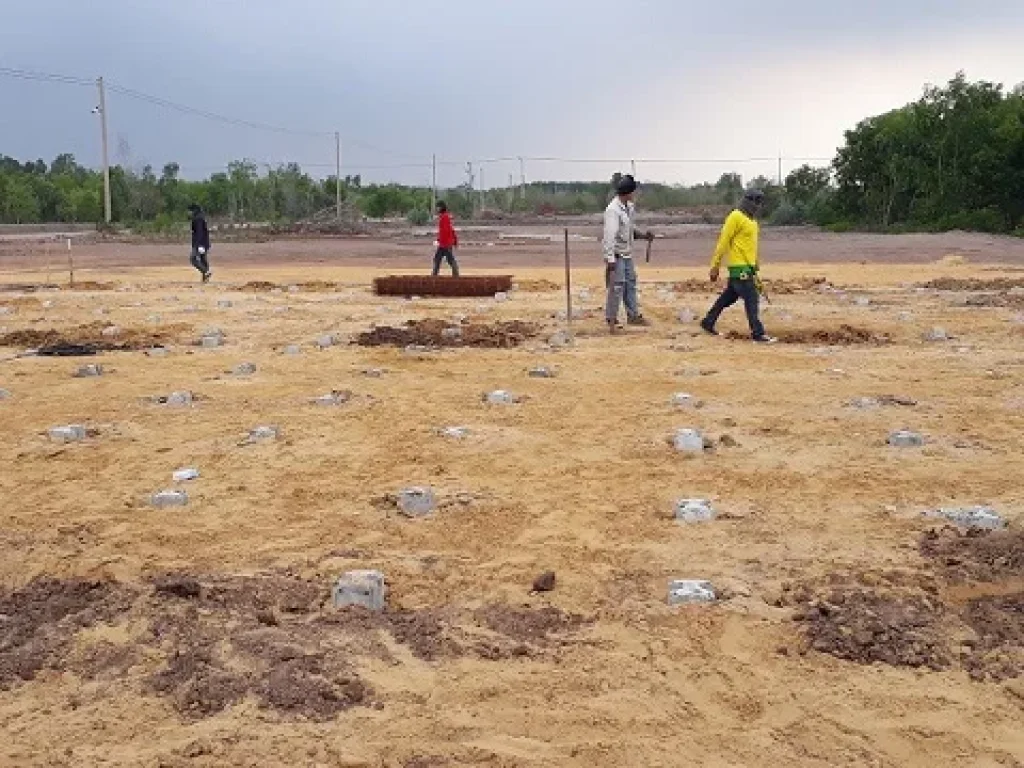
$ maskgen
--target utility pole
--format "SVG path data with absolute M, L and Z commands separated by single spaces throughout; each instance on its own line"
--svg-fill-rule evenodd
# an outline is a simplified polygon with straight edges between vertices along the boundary
M 335 135 L 336 163 L 336 220 L 340 223 L 342 217 L 341 212 L 341 151 L 340 132 L 336 130 Z
M 635 180 L 636 174 L 636 162 L 635 160 L 631 160 L 631 174 L 634 178 Z
M 510 172 L 509 177 L 507 194 L 508 202 L 508 207 L 510 214 L 513 210 L 514 206 L 514 176 Z
M 431 205 L 430 214 L 432 218 L 437 210 L 437 167 L 436 154 L 432 154 L 432 169 L 431 192 Z
M 520 169 L 521 197 L 525 204 L 526 196 L 526 185 L 525 170 L 524 157 L 518 157 Z
M 98 77 L 97 82 L 99 97 L 99 104 L 98 108 L 101 121 L 102 145 L 102 165 L 104 189 L 104 215 L 106 224 L 110 225 L 112 218 L 112 213 L 108 148 L 108 138 L 107 115 L 105 96 L 105 89 L 103 77 Z
M 475 207 L 474 200 L 474 178 L 472 162 L 467 162 L 466 175 L 467 173 L 467 194 L 469 198 L 470 205 L 472 211 Z
M 481 214 L 486 208 L 485 190 L 484 181 L 484 167 L 485 166 L 481 165 L 480 170 L 480 204 Z
M 782 172 L 782 155 L 780 149 L 778 160 L 778 182 L 780 187 L 782 187 L 784 182 Z

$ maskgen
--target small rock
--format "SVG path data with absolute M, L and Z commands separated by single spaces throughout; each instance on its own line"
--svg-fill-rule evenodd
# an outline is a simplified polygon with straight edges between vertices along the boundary
M 881 403 L 877 398 L 871 397 L 860 397 L 852 399 L 848 404 L 851 408 L 868 410 L 880 407 Z
M 193 392 L 189 391 L 179 391 L 177 392 L 173 392 L 167 396 L 165 403 L 167 406 L 174 407 L 188 407 L 192 405 L 194 400 Z
M 215 348 L 223 345 L 223 337 L 218 335 L 201 336 L 200 342 L 200 346 L 204 348 Z
M 121 334 L 121 329 L 117 326 L 108 326 L 103 329 L 101 333 L 103 337 L 110 338 L 116 337 Z
M 700 431 L 692 429 L 678 429 L 674 437 L 673 442 L 676 451 L 684 453 L 703 453 L 705 449 L 704 437 Z
M 694 322 L 697 316 L 690 308 L 682 308 L 677 315 L 677 320 L 681 323 L 688 324 Z
M 554 378 L 556 374 L 552 369 L 546 366 L 540 366 L 529 369 L 528 374 L 529 378 L 545 378 L 547 379 Z
M 692 395 L 680 392 L 672 395 L 671 402 L 672 406 L 680 408 L 698 408 L 702 405 L 700 401 Z
M 501 303 L 507 301 L 509 297 L 506 292 L 499 292 L 494 294 L 494 298 L 495 302 Z
M 229 300 L 219 300 L 217 303 L 217 307 L 223 309 L 229 308 L 233 307 L 233 302 Z
M 301 354 L 301 349 L 299 345 L 291 344 L 293 345 L 287 345 L 283 350 L 283 354 L 292 356 Z
M 335 336 L 331 334 L 324 334 L 316 338 L 316 345 L 321 349 L 325 349 L 334 346 L 336 342 Z
M 342 405 L 350 401 L 352 396 L 352 392 L 335 390 L 330 393 L 318 397 L 313 400 L 314 405 L 325 406 L 337 406 Z
M 488 404 L 499 405 L 509 405 L 517 403 L 517 397 L 510 392 L 503 390 L 496 390 L 484 395 L 484 399 Z
M 669 583 L 668 596 L 668 604 L 677 605 L 693 603 L 710 603 L 716 601 L 716 594 L 710 581 L 702 580 L 674 580 Z
M 470 431 L 467 427 L 461 426 L 452 426 L 439 429 L 439 434 L 444 437 L 451 439 L 460 440 L 464 439 L 469 436 Z
M 280 429 L 276 426 L 257 426 L 250 431 L 249 437 L 250 441 L 272 441 L 277 439 L 280 435 Z
M 49 439 L 55 442 L 62 443 L 78 442 L 86 439 L 87 435 L 87 431 L 85 427 L 81 425 L 68 425 L 53 427 L 48 430 Z
M 8 400 L 12 397 L 12 393 L 8 390 L 0 388 L 0 401 Z
M 414 487 L 402 490 L 398 495 L 397 502 L 399 510 L 408 517 L 425 517 L 435 511 L 437 504 L 435 496 L 432 490 L 428 488 Z
M 362 375 L 371 378 L 381 378 L 385 373 L 383 369 L 377 368 L 369 368 L 362 371 Z
M 234 375 L 241 376 L 248 376 L 256 373 L 257 367 L 253 362 L 244 362 L 235 367 L 232 372 Z
M 556 579 L 556 575 L 554 571 L 547 571 L 535 577 L 532 588 L 534 592 L 549 592 L 554 590 Z
M 166 490 L 153 494 L 151 501 L 152 506 L 159 508 L 186 506 L 189 500 L 187 493 L 182 490 Z
M 1005 528 L 1007 523 L 993 508 L 985 506 L 976 506 L 963 508 L 942 508 L 923 513 L 928 517 L 945 519 L 961 527 L 969 528 L 995 530 Z
M 162 347 L 155 347 L 151 349 L 146 351 L 145 354 L 150 357 L 166 357 L 169 353 L 169 349 Z
M 200 474 L 198 470 L 194 468 L 184 468 L 174 471 L 172 474 L 172 478 L 174 482 L 186 482 L 199 478 Z
M 695 523 L 708 522 L 715 519 L 716 513 L 710 501 L 706 499 L 690 498 L 678 500 L 675 505 L 675 519 L 680 522 L 689 523 Z
M 854 300 L 854 304 L 858 306 L 866 307 L 871 305 L 871 299 L 867 297 L 856 297 Z
M 568 332 L 561 329 L 548 338 L 548 346 L 555 348 L 564 348 L 572 345 L 573 341 L 572 338 Z
M 922 339 L 927 342 L 938 342 L 950 340 L 952 337 L 948 335 L 945 329 L 941 327 L 935 327 L 924 333 Z
M 919 447 L 924 445 L 924 439 L 922 435 L 907 429 L 893 431 L 888 437 L 887 441 L 890 446 L 901 447 Z
M 332 603 L 336 609 L 351 606 L 358 606 L 374 612 L 382 611 L 384 607 L 386 589 L 384 575 L 379 570 L 357 570 L 344 573 L 332 587 Z
M 103 369 L 102 365 L 96 364 L 88 364 L 90 365 L 81 366 L 74 375 L 74 377 L 78 378 L 99 377 L 103 375 Z

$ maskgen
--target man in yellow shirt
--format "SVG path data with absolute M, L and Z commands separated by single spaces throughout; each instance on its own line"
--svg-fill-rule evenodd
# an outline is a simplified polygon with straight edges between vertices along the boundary
M 718 335 L 715 326 L 722 312 L 742 299 L 745 309 L 753 341 L 759 343 L 775 343 L 775 339 L 767 335 L 759 317 L 758 256 L 759 225 L 756 218 L 764 206 L 764 194 L 760 190 L 753 189 L 746 191 L 738 208 L 730 213 L 725 222 L 711 262 L 710 280 L 714 283 L 719 281 L 721 261 L 726 257 L 729 276 L 726 288 L 701 322 L 702 329 L 712 335 Z

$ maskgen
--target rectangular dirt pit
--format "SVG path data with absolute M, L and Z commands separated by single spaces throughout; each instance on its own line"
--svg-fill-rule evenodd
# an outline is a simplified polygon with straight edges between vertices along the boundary
M 459 277 L 441 276 L 411 276 L 394 275 L 386 277 L 375 278 L 373 286 L 376 295 L 404 296 L 483 297 L 510 291 L 512 286 L 512 275 Z

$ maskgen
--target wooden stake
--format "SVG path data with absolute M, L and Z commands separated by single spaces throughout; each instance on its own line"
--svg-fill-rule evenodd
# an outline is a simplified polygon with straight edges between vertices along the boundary
M 68 259 L 70 280 L 70 286 L 73 287 L 74 285 L 74 270 L 72 250 L 72 242 L 71 238 L 68 238 L 67 241 Z
M 566 303 L 567 325 L 570 338 L 572 338 L 572 324 L 573 318 L 571 292 L 571 265 L 569 239 L 569 230 L 565 227 L 564 234 L 565 268 L 566 290 Z

